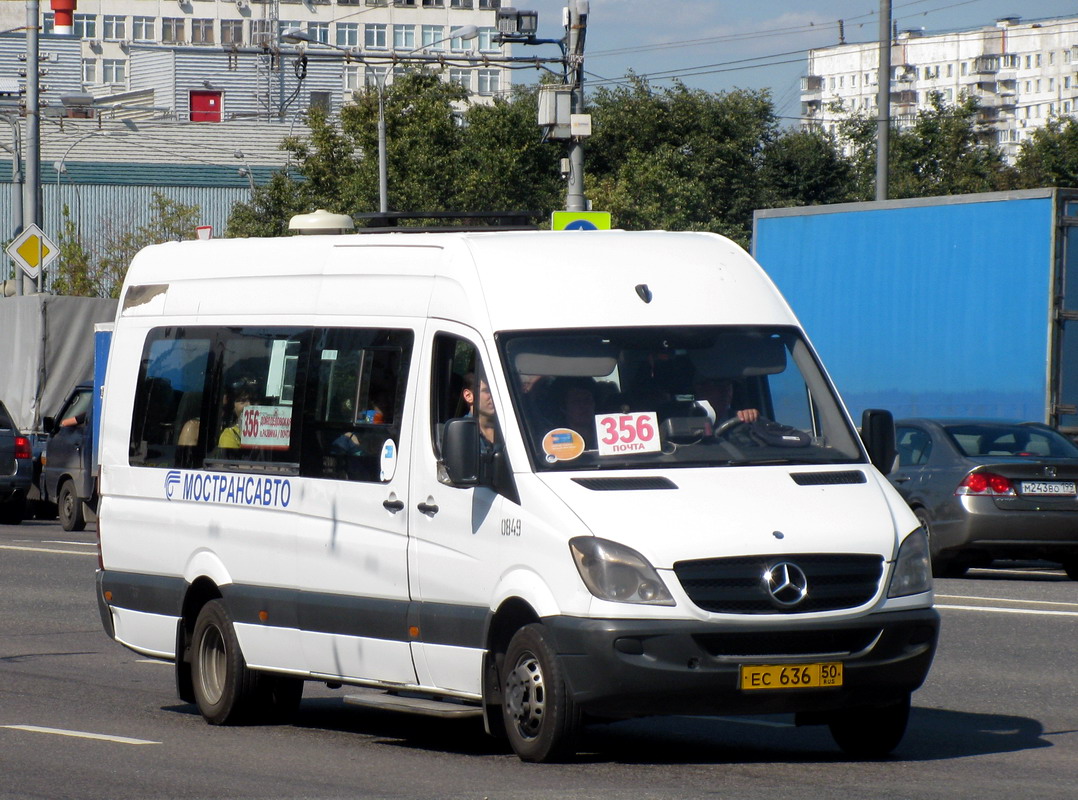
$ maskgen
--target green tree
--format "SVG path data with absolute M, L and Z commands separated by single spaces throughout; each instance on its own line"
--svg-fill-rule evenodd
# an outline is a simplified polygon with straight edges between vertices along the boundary
M 844 156 L 833 137 L 819 130 L 791 130 L 782 133 L 764 146 L 760 171 L 762 206 L 768 208 L 826 204 L 852 201 L 858 198 L 855 171 L 850 159 Z
M 200 211 L 198 207 L 181 203 L 158 192 L 153 192 L 150 204 L 151 217 L 148 223 L 133 229 L 109 231 L 100 255 L 95 257 L 82 241 L 66 206 L 62 209 L 64 219 L 59 237 L 59 265 L 52 280 L 52 288 L 59 293 L 86 296 L 117 297 L 131 260 L 138 251 L 152 244 L 195 238 L 197 223 Z
M 719 94 L 690 89 L 679 83 L 667 89 L 656 89 L 635 76 L 626 87 L 598 90 L 590 102 L 594 133 L 588 143 L 586 190 L 596 207 L 611 211 L 619 227 L 712 230 L 730 235 L 743 244 L 747 244 L 753 210 L 762 204 L 759 171 L 765 146 L 778 134 L 777 119 L 768 93 L 739 90 Z
M 1069 117 L 1051 119 L 1042 127 L 1035 130 L 1029 138 L 1021 144 L 1016 163 L 1019 185 L 1024 188 L 1053 187 L 1078 187 L 1078 122 Z
M 1015 186 L 1016 172 L 1006 162 L 1002 153 L 991 139 L 991 133 L 981 121 L 981 110 L 977 98 L 968 96 L 952 106 L 945 103 L 940 93 L 932 92 L 929 107 L 919 112 L 912 126 L 902 131 L 893 126 L 890 132 L 888 196 L 894 198 L 935 196 L 1004 190 Z M 850 118 L 840 125 L 839 139 L 852 152 L 852 164 L 857 192 L 861 200 L 871 200 L 875 194 L 876 121 L 859 114 Z

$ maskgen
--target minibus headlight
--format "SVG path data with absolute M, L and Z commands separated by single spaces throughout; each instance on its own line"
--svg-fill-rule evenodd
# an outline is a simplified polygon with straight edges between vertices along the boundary
M 919 528 L 906 537 L 899 549 L 888 593 L 888 597 L 898 597 L 927 592 L 932 589 L 931 562 L 928 538 L 926 532 Z
M 578 537 L 569 542 L 574 561 L 583 581 L 591 593 L 598 598 L 613 602 L 673 606 L 675 602 L 665 584 L 650 563 L 640 553 L 626 546 L 607 540 L 591 537 Z

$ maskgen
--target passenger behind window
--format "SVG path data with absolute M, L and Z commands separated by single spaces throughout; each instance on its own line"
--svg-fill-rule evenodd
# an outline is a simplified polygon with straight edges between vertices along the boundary
M 217 445 L 220 450 L 235 450 L 240 448 L 242 440 L 241 431 L 243 412 L 256 399 L 257 381 L 249 377 L 243 377 L 231 383 L 225 397 L 224 406 L 226 410 L 226 426 L 220 433 Z

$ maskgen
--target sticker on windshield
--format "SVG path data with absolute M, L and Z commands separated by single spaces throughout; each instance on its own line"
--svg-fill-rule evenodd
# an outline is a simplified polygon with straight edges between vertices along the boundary
M 557 428 L 549 432 L 543 437 L 542 444 L 543 450 L 546 454 L 547 461 L 551 463 L 576 459 L 584 452 L 586 445 L 583 436 L 576 431 L 566 428 Z
M 657 423 L 657 416 L 655 412 L 636 412 L 636 413 L 596 415 L 595 420 L 599 455 L 603 456 L 650 452 L 659 452 L 661 447 Z

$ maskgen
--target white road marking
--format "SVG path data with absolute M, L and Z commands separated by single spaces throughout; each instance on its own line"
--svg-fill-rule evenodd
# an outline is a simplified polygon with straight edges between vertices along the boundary
M 1027 605 L 1056 606 L 1068 607 L 1078 609 L 1078 602 L 1044 601 L 1016 599 L 1012 598 L 998 598 L 974 596 L 948 595 L 937 594 L 935 598 L 960 601 L 974 601 L 990 603 L 1011 603 Z
M 60 540 L 42 540 L 41 544 L 55 544 L 79 546 L 90 547 L 96 546 L 94 542 L 84 542 Z
M 0 727 L 9 729 L 87 739 L 134 745 L 152 745 L 161 744 L 161 742 L 86 732 L 51 728 L 29 725 L 2 725 Z
M 936 609 L 972 611 L 987 613 L 999 613 L 1022 614 L 1040 616 L 1055 616 L 1078 617 L 1078 611 L 1065 611 L 1030 609 L 1003 607 L 939 604 L 935 604 Z
M 95 556 L 97 552 L 75 551 L 62 550 L 50 548 L 30 547 L 25 547 L 6 545 L 0 545 L 0 550 L 5 550 L 29 552 L 47 553 L 56 554 L 67 554 L 85 556 Z

